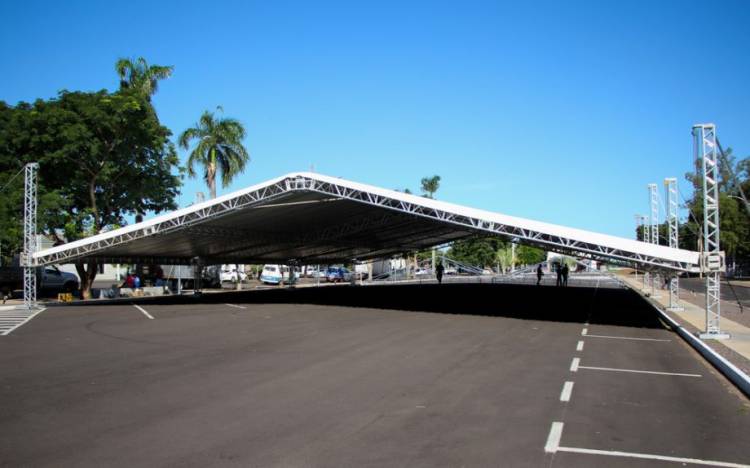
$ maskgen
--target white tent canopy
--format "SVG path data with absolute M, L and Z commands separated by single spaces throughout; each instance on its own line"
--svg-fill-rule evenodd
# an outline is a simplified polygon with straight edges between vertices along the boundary
M 498 235 L 522 244 L 538 246 L 547 250 L 635 266 L 689 271 L 698 269 L 699 253 L 480 210 L 318 174 L 302 172 L 290 174 L 142 222 L 34 253 L 35 264 L 66 263 L 91 258 L 110 263 L 159 263 L 188 264 L 197 260 L 204 264 L 235 263 L 279 263 L 326 264 L 386 257 L 403 252 L 417 250 L 478 234 Z

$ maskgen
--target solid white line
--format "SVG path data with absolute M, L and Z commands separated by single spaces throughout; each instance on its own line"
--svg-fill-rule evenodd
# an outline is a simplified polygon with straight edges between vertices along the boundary
M 226 306 L 242 309 L 246 309 L 246 307 L 233 304 L 227 303 L 225 304 Z
M 141 307 L 137 305 L 133 304 L 133 306 L 139 310 L 148 318 L 152 320 L 155 318 L 149 314 L 146 310 Z
M 585 336 L 586 335 L 587 335 L 588 330 L 587 328 L 583 328 L 582 333 L 581 331 L 581 335 Z
M 576 351 L 582 351 L 584 346 L 584 342 L 582 341 L 578 341 L 576 348 Z
M 571 401 L 570 400 L 571 395 L 574 383 L 574 382 L 570 381 L 566 381 L 564 384 L 560 397 L 560 401 L 565 402 Z
M 596 367 L 581 366 L 577 368 L 584 369 L 594 370 L 611 371 L 621 372 L 650 374 L 661 375 L 680 376 L 691 377 L 701 377 L 703 376 L 698 374 L 678 373 L 663 372 L 636 370 L 624 369 Z
M 690 458 L 685 458 L 657 455 L 627 452 L 590 449 L 567 447 L 560 447 L 558 444 L 555 451 L 610 456 L 657 460 L 673 462 L 733 468 L 748 468 L 750 465 L 736 463 L 705 460 Z M 547 451 L 546 445 L 544 450 Z
M 570 370 L 571 372 L 575 372 L 579 369 L 580 358 L 575 357 L 577 358 L 573 358 L 571 363 Z
M 0 336 L 5 336 L 9 334 L 16 329 L 23 325 L 29 321 L 37 315 L 46 310 L 46 308 L 42 308 L 28 316 L 26 319 L 14 326 L 0 333 Z
M 555 453 L 559 449 L 559 445 L 562 433 L 563 427 L 564 426 L 562 422 L 553 422 L 551 427 L 545 447 L 545 452 L 550 453 Z
M 672 340 L 666 339 L 660 339 L 644 338 L 628 337 L 612 336 L 598 335 L 594 335 L 588 334 L 587 337 L 602 338 L 613 339 L 632 340 L 647 341 L 664 342 L 668 342 Z

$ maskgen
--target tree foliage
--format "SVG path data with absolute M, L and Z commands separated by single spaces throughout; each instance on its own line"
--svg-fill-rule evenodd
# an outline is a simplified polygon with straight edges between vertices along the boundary
M 115 70 L 120 79 L 120 90 L 130 89 L 140 93 L 148 100 L 158 89 L 158 82 L 171 76 L 174 66 L 149 65 L 143 57 L 136 58 L 138 59 L 122 58 L 118 59 L 115 65 Z
M 204 179 L 210 191 L 212 199 L 216 197 L 216 184 L 215 180 L 218 172 L 221 172 L 222 187 L 226 188 L 235 176 L 243 172 L 246 165 L 250 158 L 248 153 L 242 142 L 245 137 L 245 128 L 238 120 L 230 118 L 216 117 L 213 112 L 205 111 L 198 122 L 194 127 L 186 129 L 179 137 L 179 145 L 187 151 L 193 141 L 197 142 L 188 159 L 187 164 L 188 175 L 192 177 L 196 175 L 194 166 L 199 165 L 204 168 Z M 221 111 L 221 107 L 216 108 Z
M 421 189 L 425 197 L 430 199 L 434 198 L 434 194 L 436 193 L 440 186 L 440 182 L 441 178 L 439 175 L 435 175 L 431 177 L 425 177 L 421 179 Z
M 750 219 L 743 202 L 738 195 L 740 186 L 746 194 L 750 193 L 750 156 L 739 160 L 734 156 L 731 148 L 727 148 L 725 152 L 726 160 L 719 164 L 719 189 L 720 237 L 721 249 L 725 251 L 729 262 L 750 264 Z M 680 229 L 680 247 L 692 250 L 700 250 L 700 240 L 703 227 L 703 197 L 701 179 L 699 168 L 696 163 L 696 171 L 685 174 L 685 178 L 694 186 L 693 196 L 685 202 L 690 214 Z M 660 238 L 666 238 L 666 225 L 661 225 L 660 230 Z M 641 231 L 638 238 L 642 238 Z
M 41 195 L 39 210 L 40 229 L 59 242 L 70 242 L 126 223 L 125 216 L 175 209 L 181 181 L 177 170 L 179 162 L 174 146 L 169 139 L 171 132 L 161 124 L 147 97 L 137 90 L 124 89 L 113 94 L 104 90 L 96 92 L 62 92 L 54 99 L 36 101 L 32 104 L 22 102 L 15 106 L 0 105 L 2 128 L 0 135 L 0 174 L 14 173 L 28 161 L 39 161 L 39 191 Z M 87 265 L 77 264 L 83 292 L 87 293 L 96 275 L 96 262 L 90 261 Z M 15 236 L 9 226 L 4 235 Z M 21 183 L 16 190 L 24 189 Z

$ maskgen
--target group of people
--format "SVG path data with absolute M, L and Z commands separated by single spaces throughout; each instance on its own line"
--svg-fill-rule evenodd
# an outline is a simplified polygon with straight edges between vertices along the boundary
M 560 286 L 563 287 L 567 286 L 568 281 L 569 269 L 567 264 L 560 266 L 559 264 L 555 264 L 555 269 L 557 276 L 556 282 L 556 286 Z M 540 285 L 542 278 L 544 274 L 542 268 L 542 264 L 539 264 L 536 271 L 537 275 L 537 285 Z

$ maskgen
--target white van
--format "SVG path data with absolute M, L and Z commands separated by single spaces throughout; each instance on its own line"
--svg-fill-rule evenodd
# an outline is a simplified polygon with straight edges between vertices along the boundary
M 260 278 L 260 281 L 266 284 L 278 284 L 282 281 L 289 282 L 289 267 L 284 265 L 264 265 Z M 291 282 L 295 283 L 300 274 L 296 272 Z

